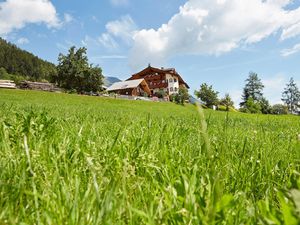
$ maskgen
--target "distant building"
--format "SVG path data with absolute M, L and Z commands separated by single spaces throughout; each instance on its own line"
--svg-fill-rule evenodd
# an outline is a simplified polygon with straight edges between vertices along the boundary
M 107 89 L 108 92 L 113 92 L 117 94 L 123 95 L 138 96 L 143 96 L 148 95 L 148 97 L 151 93 L 151 92 L 146 81 L 143 79 L 134 79 L 136 80 L 131 80 L 119 82 L 117 82 L 113 84 L 109 87 Z
M 131 80 L 144 79 L 147 83 L 150 90 L 150 96 L 154 96 L 158 94 L 159 93 L 163 92 L 167 95 L 170 95 L 178 93 L 180 87 L 184 87 L 188 89 L 190 89 L 188 85 L 177 72 L 174 68 L 167 68 L 169 69 L 151 67 L 149 63 L 149 66 L 141 71 L 137 73 L 132 75 L 127 81 Z

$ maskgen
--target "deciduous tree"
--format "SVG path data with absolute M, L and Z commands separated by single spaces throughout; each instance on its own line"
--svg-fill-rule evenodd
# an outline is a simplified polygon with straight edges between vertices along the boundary
M 212 85 L 209 86 L 208 84 L 204 83 L 200 86 L 200 88 L 198 92 L 196 89 L 195 94 L 196 96 L 205 103 L 206 106 L 211 108 L 212 107 L 215 105 L 218 105 L 219 100 L 218 99 L 218 94 L 219 92 L 213 90 L 213 89 Z
M 220 101 L 220 104 L 226 107 L 226 111 L 229 111 L 229 108 L 234 106 L 234 103 L 231 98 L 229 94 L 227 94 L 229 93 L 225 94 L 224 99 L 223 97 Z
M 288 114 L 288 110 L 287 106 L 286 106 L 282 104 L 276 104 L 272 106 L 272 114 L 277 114 L 279 115 L 284 114 Z
M 70 90 L 74 89 L 78 92 L 91 92 L 100 91 L 102 87 L 103 81 L 103 77 L 101 68 L 97 66 L 95 67 L 91 64 L 88 63 L 88 59 L 86 53 L 87 49 L 83 47 L 77 50 L 74 46 L 69 49 L 68 55 L 59 54 L 58 60 L 59 64 L 57 67 L 58 75 L 55 79 L 59 86 L 66 89 Z

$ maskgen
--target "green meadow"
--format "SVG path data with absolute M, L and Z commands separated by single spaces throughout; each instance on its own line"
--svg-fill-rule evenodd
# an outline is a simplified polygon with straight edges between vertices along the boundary
M 42 92 L 0 89 L 0 224 L 188 224 L 300 224 L 300 119 L 296 116 L 252 115 L 232 112 L 228 113 L 209 110 L 202 110 L 192 105 L 183 106 L 172 103 L 162 103 L 122 100 L 106 98 Z

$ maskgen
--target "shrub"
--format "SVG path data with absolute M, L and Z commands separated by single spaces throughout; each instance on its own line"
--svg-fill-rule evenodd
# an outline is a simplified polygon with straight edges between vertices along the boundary
M 280 104 L 276 104 L 272 106 L 271 110 L 272 114 L 282 114 L 280 115 L 284 114 L 288 114 L 288 107 L 284 105 Z

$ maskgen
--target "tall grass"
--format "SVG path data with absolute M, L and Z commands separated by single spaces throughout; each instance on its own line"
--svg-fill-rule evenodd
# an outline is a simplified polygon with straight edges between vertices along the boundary
M 300 117 L 290 116 L 271 116 L 216 112 L 208 110 L 197 112 L 197 108 L 191 105 L 181 106 L 170 103 L 159 103 L 119 100 L 83 96 L 9 90 L 0 90 L 0 224 L 285 224 L 299 224 L 300 218 L 300 160 L 300 142 L 298 138 L 300 131 Z

